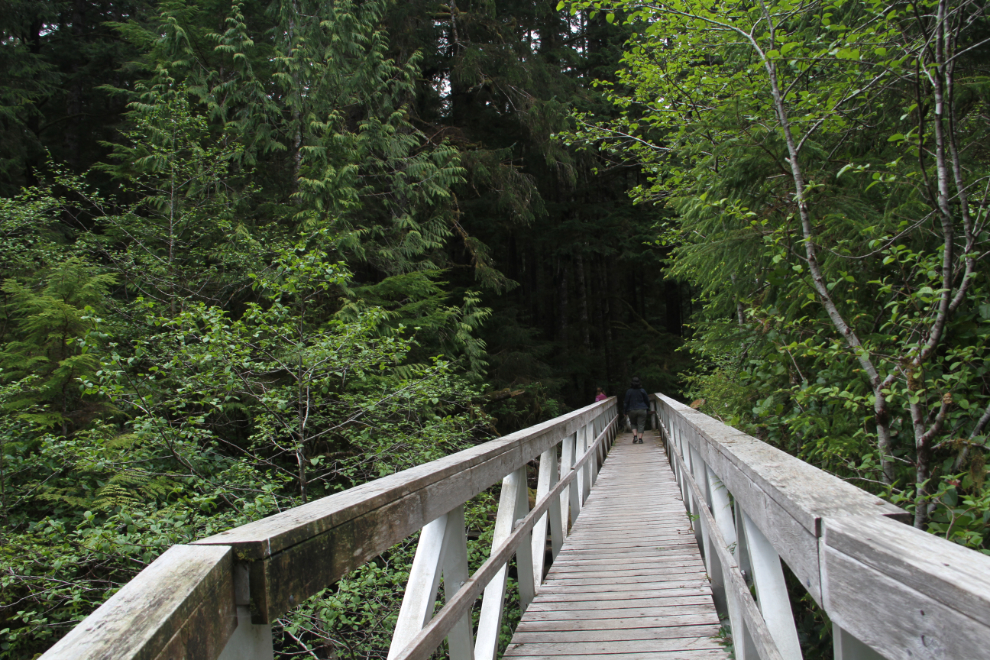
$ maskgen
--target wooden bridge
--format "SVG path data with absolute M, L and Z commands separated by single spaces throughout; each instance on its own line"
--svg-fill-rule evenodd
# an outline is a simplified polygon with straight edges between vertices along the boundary
M 426 659 L 446 642 L 451 660 L 495 660 L 511 561 L 514 556 L 522 616 L 504 658 L 727 659 L 731 650 L 737 660 L 794 660 L 803 658 L 791 604 L 802 589 L 829 615 L 837 660 L 990 659 L 990 558 L 910 527 L 899 508 L 660 394 L 653 396 L 655 433 L 639 446 L 620 433 L 614 397 L 485 444 L 190 544 L 172 547 L 46 653 L 44 659 L 265 660 L 273 658 L 271 621 L 412 534 L 421 534 L 388 656 L 389 660 Z M 471 576 L 468 572 L 463 504 L 502 480 L 491 557 Z M 538 473 L 535 505 L 529 506 L 528 471 Z M 442 576 L 445 605 L 433 612 Z M 472 626 L 472 610 L 482 598 L 477 627 Z

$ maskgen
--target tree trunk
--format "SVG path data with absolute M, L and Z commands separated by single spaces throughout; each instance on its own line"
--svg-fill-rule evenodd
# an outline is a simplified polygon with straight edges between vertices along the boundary
M 558 292 L 558 317 L 557 321 L 558 339 L 566 345 L 567 343 L 568 321 L 568 265 L 564 257 L 560 257 L 558 261 L 557 294 Z
M 679 283 L 673 280 L 664 280 L 665 308 L 665 323 L 667 332 L 681 337 L 682 331 L 682 322 L 681 309 L 682 303 Z
M 600 257 L 598 261 L 598 301 L 600 329 L 604 350 L 606 382 L 613 382 L 612 344 L 612 339 L 607 276 L 607 265 L 605 257 Z
M 588 306 L 583 255 L 578 251 L 575 257 L 575 266 L 577 278 L 577 291 L 579 308 L 580 324 L 580 328 L 582 335 L 583 344 L 586 350 L 590 352 L 591 347 Z
M 606 321 L 605 326 L 609 360 L 611 365 L 609 377 L 609 382 L 614 382 L 620 375 L 615 370 L 617 365 L 612 328 L 614 324 L 618 299 L 618 278 L 615 272 L 615 256 L 606 259 L 604 265 L 604 285 L 606 305 Z

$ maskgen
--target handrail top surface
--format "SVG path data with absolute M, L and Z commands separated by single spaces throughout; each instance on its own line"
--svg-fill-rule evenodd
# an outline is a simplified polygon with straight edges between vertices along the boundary
M 990 635 L 990 557 L 899 521 L 889 514 L 899 508 L 874 504 L 876 497 L 668 397 L 655 394 L 663 422 L 669 425 L 672 453 L 696 502 L 705 502 L 704 487 L 695 482 L 707 465 L 735 499 L 737 519 L 745 522 L 745 544 L 752 533 L 760 532 L 772 548 L 763 551 L 783 560 L 838 629 L 887 658 L 983 658 Z M 702 521 L 711 531 L 720 525 L 707 514 L 714 500 L 702 506 Z M 735 563 L 731 557 L 722 567 Z
M 559 433 L 561 438 L 573 432 L 598 414 L 599 410 L 615 403 L 615 396 L 574 411 L 433 461 L 395 473 L 191 543 L 191 545 L 222 545 L 234 547 L 237 556 L 242 559 L 263 559 L 324 533 L 341 524 L 442 481 L 479 464 L 498 459 L 522 448 L 526 443 L 550 433 Z M 492 485 L 505 475 L 500 475 L 484 488 Z
M 821 536 L 821 519 L 828 517 L 859 515 L 889 516 L 906 521 L 908 514 L 902 509 L 878 497 L 804 461 L 660 393 L 654 393 L 656 397 L 682 416 L 722 457 L 730 462 L 812 534 Z M 713 461 L 708 466 L 718 474 L 719 466 Z
M 113 659 L 118 660 L 160 660 L 173 645 L 181 646 L 184 629 L 188 629 L 190 619 L 204 626 L 196 637 L 202 656 L 216 657 L 237 625 L 234 600 L 233 559 L 230 547 L 195 547 L 188 545 L 173 545 L 42 655 L 45 660 Z
M 823 546 L 839 552 L 890 578 L 938 601 L 952 603 L 954 608 L 985 625 L 990 627 L 990 556 L 981 553 L 905 524 L 880 516 L 847 516 L 825 520 Z

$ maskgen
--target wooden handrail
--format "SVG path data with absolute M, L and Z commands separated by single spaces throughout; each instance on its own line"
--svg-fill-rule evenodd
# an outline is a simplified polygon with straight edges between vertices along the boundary
M 534 504 L 534 508 L 522 519 L 518 521 L 513 532 L 492 554 L 489 558 L 468 581 L 451 601 L 446 604 L 398 656 L 395 660 L 424 660 L 430 656 L 448 634 L 458 620 L 468 612 L 475 601 L 500 568 L 504 566 L 521 545 L 527 541 L 537 522 L 549 509 L 553 502 L 558 501 L 562 492 L 576 480 L 580 470 L 593 460 L 618 418 L 613 418 L 580 459 L 576 461 L 572 469 L 547 494 Z
M 984 656 L 990 640 L 990 557 L 910 527 L 907 513 L 869 493 L 663 395 L 654 394 L 655 409 L 688 511 L 699 516 L 698 536 L 715 591 L 729 606 L 737 657 L 774 658 L 774 653 L 746 638 L 754 622 L 739 620 L 739 604 L 748 605 L 736 585 L 724 588 L 725 576 L 744 567 L 756 590 L 764 622 L 784 658 L 800 658 L 796 632 L 779 563 L 782 559 L 832 620 L 836 659 L 905 658 L 972 658 Z M 723 530 L 733 538 L 722 539 Z
M 45 660 L 96 658 L 165 660 L 174 657 L 202 660 L 271 657 L 270 623 L 277 617 L 430 523 L 543 455 L 547 456 L 568 437 L 572 456 L 580 433 L 587 444 L 592 427 L 614 429 L 616 401 L 613 397 L 518 432 L 187 545 L 173 546 L 44 654 Z M 590 449 L 561 486 L 553 491 L 559 494 L 573 480 L 592 479 L 600 461 Z M 611 435 L 603 430 L 598 439 Z

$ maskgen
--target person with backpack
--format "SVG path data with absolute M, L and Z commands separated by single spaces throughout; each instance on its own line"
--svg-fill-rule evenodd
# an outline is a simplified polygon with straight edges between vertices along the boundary
M 629 418 L 633 433 L 633 444 L 643 444 L 643 436 L 649 408 L 649 398 L 646 390 L 642 388 L 640 378 L 633 377 L 630 388 L 626 391 L 624 402 L 624 410 Z

